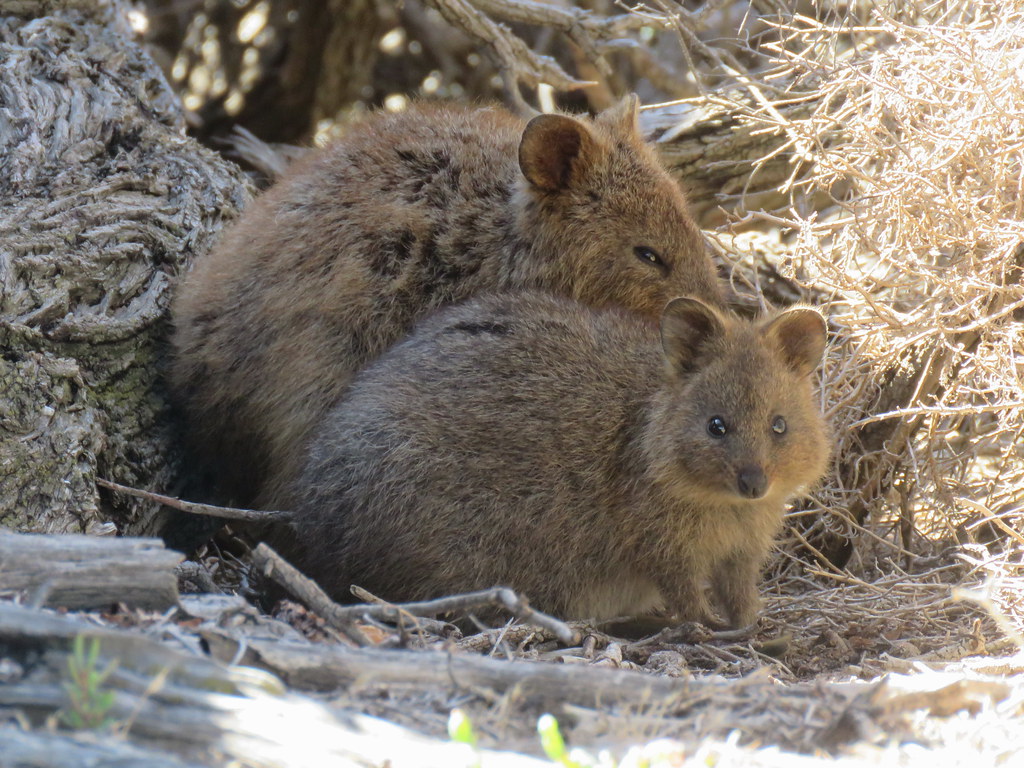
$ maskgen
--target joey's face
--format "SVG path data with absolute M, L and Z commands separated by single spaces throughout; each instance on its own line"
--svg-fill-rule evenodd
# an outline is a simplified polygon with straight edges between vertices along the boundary
M 828 455 L 826 429 L 818 411 L 808 377 L 794 373 L 761 345 L 753 344 L 722 352 L 717 360 L 713 350 L 701 367 L 684 380 L 666 422 L 673 425 L 673 450 L 680 474 L 691 488 L 730 506 L 769 499 L 779 502 L 821 477 Z
M 810 380 L 824 353 L 826 329 L 823 317 L 812 309 L 796 306 L 759 321 L 744 321 L 693 297 L 681 297 L 668 302 L 661 316 L 661 340 L 667 368 L 656 421 L 651 426 L 650 442 L 654 473 L 660 482 L 691 502 L 716 502 L 731 505 L 764 501 L 778 511 L 786 497 L 816 480 L 823 473 L 828 452 L 825 423 L 817 411 Z

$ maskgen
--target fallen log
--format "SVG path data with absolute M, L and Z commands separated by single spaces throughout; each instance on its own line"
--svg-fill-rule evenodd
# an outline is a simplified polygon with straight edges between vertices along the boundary
M 152 750 L 140 749 L 128 743 L 94 734 L 61 735 L 53 733 L 25 731 L 11 726 L 0 725 L 0 743 L 3 747 L 0 757 L 0 768 L 31 766 L 35 768 L 93 768 L 97 766 L 117 766 L 121 768 L 203 768 L 199 763 L 185 762 Z
M 159 539 L 102 537 L 79 535 L 18 534 L 0 529 L 0 592 L 14 591 L 22 594 L 30 604 L 82 610 L 105 609 L 119 602 L 140 609 L 161 611 L 177 604 L 178 594 L 175 567 L 184 558 L 180 553 L 166 549 Z
M 303 695 L 286 692 L 274 678 L 257 670 L 229 667 L 176 650 L 140 633 L 96 627 L 78 619 L 0 602 L 0 657 L 7 662 L 5 684 L 0 685 L 0 710 L 19 714 L 19 721 L 39 727 L 72 708 L 67 668 L 76 635 L 99 644 L 94 666 L 103 670 L 116 659 L 116 666 L 103 684 L 113 695 L 107 715 L 111 725 L 89 736 L 0 730 L 0 768 L 17 765 L 59 768 L 99 764 L 177 766 L 219 766 L 231 762 L 268 768 L 316 765 L 419 767 L 463 765 L 474 762 L 465 745 L 435 739 L 377 718 L 333 707 Z M 551 764 L 513 753 L 479 749 L 476 765 L 532 767 Z M 416 654 L 395 652 L 396 657 Z
M 728 682 L 722 679 L 667 678 L 630 671 L 583 666 L 500 660 L 470 654 L 423 651 L 400 653 L 385 650 L 322 645 L 311 645 L 253 640 L 248 643 L 243 661 L 270 671 L 294 688 L 318 691 L 359 688 L 366 686 L 412 686 L 425 689 L 451 688 L 464 692 L 488 690 L 500 695 L 513 694 L 518 700 L 544 709 L 557 710 L 564 704 L 592 707 L 620 705 L 655 706 L 667 710 L 689 707 Z

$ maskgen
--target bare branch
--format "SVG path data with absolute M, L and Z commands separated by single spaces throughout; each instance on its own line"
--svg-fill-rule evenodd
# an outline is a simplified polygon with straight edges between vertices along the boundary
M 301 573 L 265 543 L 260 543 L 252 553 L 253 563 L 259 571 L 282 587 L 307 607 L 321 616 L 329 625 L 338 630 L 346 637 L 360 647 L 365 647 L 372 644 L 356 625 L 353 611 L 343 608 L 336 603 L 313 581 Z
M 96 484 L 102 487 L 169 507 L 186 513 L 232 520 L 266 523 L 290 520 L 293 513 L 286 511 L 241 509 L 191 502 L 130 487 L 97 477 Z
M 448 23 L 487 45 L 503 73 L 510 96 L 524 108 L 517 89 L 520 82 L 532 87 L 545 83 L 559 90 L 570 90 L 597 84 L 593 81 L 581 80 L 567 73 L 553 58 L 535 53 L 501 21 L 526 24 L 559 31 L 578 47 L 604 78 L 611 76 L 611 68 L 603 56 L 606 52 L 622 48 L 630 43 L 620 38 L 645 26 L 668 26 L 670 21 L 662 15 L 629 13 L 603 18 L 578 8 L 566 8 L 525 0 L 427 0 Z

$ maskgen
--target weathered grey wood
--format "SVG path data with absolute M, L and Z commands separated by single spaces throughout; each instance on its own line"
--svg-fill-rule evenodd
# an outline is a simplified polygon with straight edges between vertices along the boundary
M 452 686 L 466 690 L 488 689 L 500 694 L 515 690 L 522 700 L 564 702 L 585 706 L 620 703 L 683 703 L 727 682 L 723 680 L 688 680 L 658 677 L 635 672 L 578 666 L 501 661 L 466 653 L 451 654 L 434 651 L 407 652 L 249 639 L 241 662 L 266 669 L 294 688 L 313 691 L 339 690 L 368 683 L 384 686 L 397 683 L 427 689 Z M 142 671 L 168 667 L 180 684 L 238 690 L 238 681 L 226 669 L 208 659 L 180 654 L 136 633 L 98 629 L 67 618 L 0 602 L 0 643 L 65 650 L 77 633 L 100 638 L 103 657 L 118 657 L 121 668 Z M 234 656 L 236 648 L 223 647 L 218 653 Z
M 72 735 L 25 731 L 12 726 L 0 725 L 0 768 L 95 768 L 99 766 L 117 766 L 121 768 L 200 768 L 200 763 L 186 762 L 156 751 L 141 749 L 105 734 L 87 733 Z
M 287 693 L 274 678 L 258 670 L 231 668 L 177 651 L 138 633 L 94 627 L 78 619 L 0 602 L 0 655 L 16 660 L 27 671 L 23 677 L 0 686 L 0 710 L 17 711 L 37 726 L 70 703 L 65 688 L 67 656 L 74 636 L 80 634 L 100 640 L 99 668 L 116 659 L 118 666 L 104 686 L 116 695 L 108 716 L 127 731 L 124 737 L 136 747 L 160 751 L 163 757 L 219 767 L 234 759 L 245 765 L 287 768 L 304 766 L 380 766 L 437 768 L 468 764 L 463 748 L 369 716 L 339 710 L 302 695 Z M 23 765 L 78 767 L 65 753 L 69 738 L 39 734 L 23 739 L 23 751 L 40 759 Z M 509 753 L 482 750 L 479 757 L 481 766 L 540 766 L 548 763 Z M 45 757 L 41 745 L 53 744 L 53 757 Z M 136 765 L 134 754 L 125 753 L 129 765 Z M 0 748 L 0 767 L 4 767 L 4 750 Z M 94 750 L 97 759 L 108 754 Z M 395 657 L 416 654 L 396 652 Z
M 258 693 L 237 697 L 195 690 L 189 697 L 179 689 L 163 689 L 151 700 L 139 693 L 118 692 L 111 715 L 117 723 L 133 717 L 128 737 L 138 746 L 203 764 L 221 766 L 224 762 L 210 757 L 221 754 L 248 765 L 286 768 L 325 765 L 344 767 L 393 765 L 423 768 L 468 764 L 463 748 L 366 715 L 341 711 L 305 697 L 290 695 L 274 696 Z M 0 689 L 0 705 L 37 712 L 37 717 L 67 704 L 56 684 L 33 686 L 16 684 Z M 528 757 L 484 749 L 481 754 L 483 766 L 523 765 L 527 767 L 551 765 Z M 61 765 L 41 761 L 40 766 Z
M 721 206 L 728 210 L 736 208 L 739 197 L 746 195 L 760 195 L 748 201 L 748 208 L 786 207 L 789 198 L 778 193 L 779 188 L 794 172 L 792 151 L 779 151 L 790 139 L 782 128 L 772 131 L 766 130 L 764 125 L 743 116 L 745 112 L 753 112 L 756 106 L 753 99 L 734 94 L 738 104 L 730 107 L 712 103 L 683 105 L 646 110 L 641 113 L 641 125 L 647 135 L 654 140 L 662 160 L 686 191 L 696 213 Z M 778 106 L 779 113 L 788 120 L 798 121 L 812 114 L 818 102 L 809 100 Z
M 0 591 L 20 591 L 30 600 L 47 606 L 80 609 L 106 608 L 120 602 L 132 607 L 150 610 L 164 610 L 176 604 L 178 596 L 175 566 L 184 558 L 180 553 L 165 549 L 161 540 L 71 535 L 19 534 L 0 529 Z
M 1003 701 L 1013 694 L 1013 682 L 1003 668 L 964 680 L 963 672 L 952 672 L 923 689 L 919 675 L 881 687 L 877 682 L 780 684 L 767 674 L 738 679 L 674 679 L 586 666 L 500 661 L 456 653 L 354 649 L 253 640 L 248 645 L 252 660 L 272 661 L 309 688 L 332 686 L 332 698 L 365 707 L 379 700 L 383 688 L 409 706 L 388 705 L 389 716 L 413 716 L 422 701 L 466 707 L 474 719 L 476 702 L 493 703 L 500 693 L 502 716 L 532 723 L 543 710 L 560 713 L 565 727 L 591 703 L 591 718 L 603 718 L 609 711 L 630 738 L 656 732 L 676 734 L 690 750 L 707 740 L 739 731 L 742 739 L 806 751 L 818 750 L 828 732 L 837 746 L 863 737 L 843 724 L 851 713 L 890 738 L 907 732 L 891 716 L 923 709 L 942 716 Z M 395 768 L 468 765 L 475 761 L 446 739 L 437 715 L 413 720 L 433 729 L 434 738 L 288 690 L 274 676 L 250 667 L 230 667 L 174 649 L 166 641 L 172 633 L 151 629 L 161 640 L 133 631 L 98 627 L 82 618 L 0 602 L 0 660 L 4 660 L 0 704 L 6 720 L 39 729 L 70 703 L 66 688 L 68 655 L 76 634 L 99 639 L 99 668 L 116 659 L 118 666 L 103 686 L 115 695 L 108 717 L 114 720 L 117 736 L 138 749 L 155 750 L 163 758 L 219 767 L 232 762 L 269 768 L 391 765 Z M 520 755 L 482 750 L 479 765 L 530 767 L 548 764 Z M 53 760 L 66 760 L 67 736 L 36 733 L 26 750 L 53 739 Z M 44 759 L 16 764 L 78 768 L 79 764 Z M 795 756 L 786 754 L 785 764 L 794 764 Z M 95 743 L 108 745 L 102 733 Z M 0 747 L 0 768 L 6 752 Z
M 562 621 L 531 608 L 526 600 L 508 588 L 496 587 L 476 592 L 413 603 L 390 604 L 358 588 L 353 588 L 356 597 L 370 604 L 339 606 L 312 580 L 305 576 L 265 543 L 260 543 L 253 552 L 254 565 L 305 605 L 315 611 L 356 645 L 365 646 L 370 644 L 355 625 L 356 620 L 372 617 L 390 622 L 399 621 L 401 614 L 431 617 L 453 612 L 464 612 L 481 607 L 497 607 L 508 611 L 522 622 L 533 624 L 544 629 L 567 645 L 579 644 L 579 634 Z
M 239 685 L 224 666 L 204 656 L 192 655 L 177 651 L 139 633 L 103 628 L 76 618 L 0 601 L 0 647 L 7 656 L 17 659 L 22 654 L 49 652 L 57 657 L 68 652 L 75 637 L 79 635 L 98 638 L 101 646 L 100 664 L 116 658 L 119 670 L 151 677 L 159 672 L 168 674 L 170 682 L 181 686 L 233 693 L 239 692 Z M 245 677 L 247 684 L 275 687 L 269 675 L 258 678 Z M 58 664 L 61 674 L 64 668 Z M 280 684 L 274 689 L 281 690 Z
M 176 277 L 196 255 L 205 252 L 222 225 L 248 199 L 249 187 L 238 168 L 185 136 L 182 108 L 154 62 L 131 38 L 124 5 L 117 0 L 21 0 L 0 5 L 0 318 L 0 524 L 41 532 L 95 532 L 115 522 L 128 533 L 156 533 L 155 505 L 127 497 L 100 496 L 93 481 L 96 474 L 156 491 L 167 489 L 175 470 L 168 407 L 159 384 L 169 301 Z
M 578 666 L 504 661 L 463 653 L 451 654 L 433 651 L 407 652 L 249 639 L 241 662 L 263 668 L 297 689 L 316 691 L 344 689 L 368 683 L 384 686 L 397 683 L 427 689 L 450 687 L 466 690 L 488 689 L 500 694 L 515 690 L 523 701 L 569 703 L 585 706 L 620 703 L 682 703 L 726 682 L 722 680 L 688 680 L 658 677 L 635 672 Z M 179 654 L 135 633 L 98 629 L 66 618 L 0 602 L 0 643 L 66 649 L 76 634 L 82 633 L 100 638 L 103 656 L 117 657 L 123 670 L 150 670 L 168 667 L 180 684 L 238 690 L 238 682 L 227 669 L 207 659 Z M 236 647 L 221 647 L 218 652 L 225 658 L 234 656 Z
M 451 654 L 433 651 L 402 653 L 374 649 L 252 641 L 248 645 L 245 661 L 267 669 L 295 688 L 321 691 L 362 686 L 368 684 L 384 686 L 399 684 L 433 689 L 445 687 L 468 691 L 486 689 L 502 694 L 514 691 L 521 701 L 555 705 L 567 703 L 590 707 L 619 704 L 641 704 L 680 705 L 707 694 L 708 690 L 725 683 L 721 681 L 658 677 L 637 672 L 590 667 L 499 660 L 468 654 Z

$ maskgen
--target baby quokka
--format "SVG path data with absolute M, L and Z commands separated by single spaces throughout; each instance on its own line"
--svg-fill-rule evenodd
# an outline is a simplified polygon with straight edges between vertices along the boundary
M 826 326 L 815 310 L 795 307 L 756 321 L 739 320 L 693 297 L 673 299 L 662 312 L 660 335 L 648 321 L 625 311 L 591 309 L 568 299 L 530 292 L 480 298 L 430 316 L 408 337 L 359 374 L 319 430 L 298 486 L 294 558 L 335 597 L 345 600 L 353 583 L 395 602 L 507 584 L 527 596 L 535 606 L 565 618 L 607 618 L 661 608 L 685 620 L 714 621 L 713 605 L 735 627 L 755 621 L 759 605 L 757 581 L 790 496 L 822 476 L 828 455 L 827 431 L 813 396 L 812 375 L 823 354 Z

